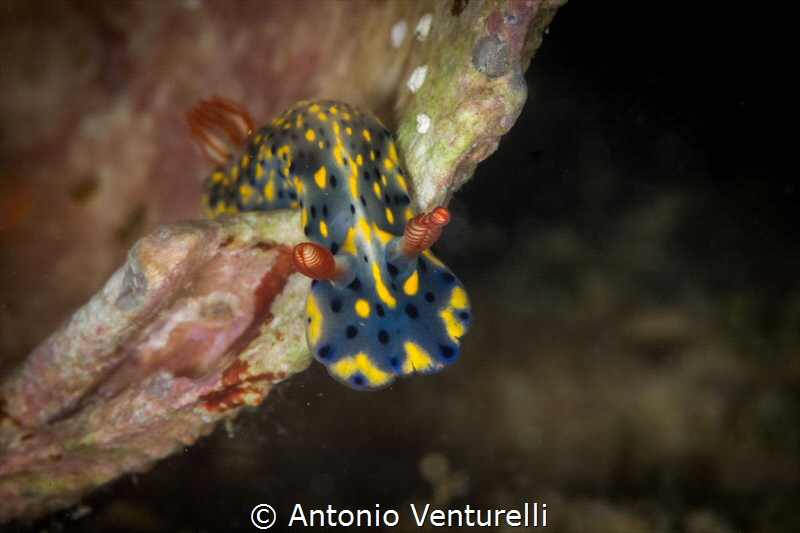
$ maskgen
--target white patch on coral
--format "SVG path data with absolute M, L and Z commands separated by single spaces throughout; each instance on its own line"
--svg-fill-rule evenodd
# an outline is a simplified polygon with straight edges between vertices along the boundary
M 421 113 L 416 116 L 417 121 L 417 125 L 416 130 L 417 132 L 422 134 L 427 132 L 430 126 L 431 120 L 429 116 Z
M 407 84 L 410 90 L 414 93 L 420 88 L 424 81 L 427 73 L 427 66 L 425 65 L 415 69 L 408 81 Z
M 433 17 L 432 13 L 427 13 L 421 17 L 415 29 L 415 36 L 419 41 L 424 41 L 429 33 Z
M 399 48 L 403 41 L 406 35 L 407 31 L 407 22 L 403 19 L 396 23 L 393 27 L 391 31 L 391 42 L 394 48 Z

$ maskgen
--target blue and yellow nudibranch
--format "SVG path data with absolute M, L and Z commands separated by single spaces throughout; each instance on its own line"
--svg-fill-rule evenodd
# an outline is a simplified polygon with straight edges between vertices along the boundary
M 428 250 L 449 220 L 449 212 L 442 205 L 425 214 L 413 214 L 406 181 L 392 136 L 373 114 L 348 104 L 317 99 L 299 103 L 251 135 L 252 121 L 240 106 L 218 96 L 200 103 L 188 116 L 193 135 L 217 166 L 205 182 L 203 201 L 208 217 L 245 211 L 300 208 L 304 233 L 309 240 L 294 247 L 293 260 L 298 270 L 313 279 L 306 305 L 308 347 L 316 359 L 326 365 L 332 377 L 351 387 L 364 390 L 383 388 L 399 376 L 437 371 L 456 360 L 460 340 L 470 326 L 470 303 L 465 289 L 453 273 Z M 233 156 L 236 145 L 245 145 L 244 150 Z

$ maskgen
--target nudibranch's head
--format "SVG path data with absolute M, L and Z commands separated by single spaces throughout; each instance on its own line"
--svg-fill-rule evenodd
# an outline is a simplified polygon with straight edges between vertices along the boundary
M 378 389 L 387 386 L 398 376 L 406 376 L 414 372 L 426 373 L 440 370 L 457 359 L 460 339 L 466 332 L 470 323 L 470 306 L 466 291 L 451 271 L 428 251 L 411 261 L 377 262 L 361 260 L 355 269 L 356 274 L 347 285 L 327 280 L 314 280 L 307 302 L 307 338 L 309 347 L 315 358 L 327 366 L 331 375 L 342 383 L 357 389 Z
M 466 291 L 455 275 L 427 249 L 435 242 L 450 219 L 449 211 L 440 205 L 431 211 L 411 218 L 406 224 L 403 236 L 394 236 L 382 230 L 374 223 L 360 222 L 334 254 L 323 246 L 313 243 L 301 243 L 295 247 L 293 261 L 299 271 L 314 279 L 307 302 L 307 341 L 312 354 L 327 367 L 334 378 L 356 389 L 373 390 L 387 386 L 398 376 L 407 376 L 414 372 L 427 373 L 439 370 L 457 359 L 460 340 L 470 325 L 470 305 Z

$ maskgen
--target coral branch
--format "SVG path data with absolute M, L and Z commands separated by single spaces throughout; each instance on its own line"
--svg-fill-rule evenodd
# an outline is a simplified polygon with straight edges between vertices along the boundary
M 24 365 L 2 383 L 3 416 L 0 422 L 0 520 L 33 515 L 77 501 L 85 492 L 126 472 L 145 470 L 154 462 L 209 432 L 219 420 L 234 416 L 242 405 L 257 405 L 275 383 L 304 368 L 309 364 L 302 319 L 302 303 L 308 288 L 307 278 L 293 274 L 290 239 L 301 240 L 297 214 L 283 212 L 274 214 L 246 214 L 219 222 L 191 222 L 164 226 L 139 241 L 130 252 L 126 264 L 114 274 L 102 290 L 28 357 Z
M 446 201 L 493 150 L 519 114 L 527 94 L 523 74 L 561 0 L 488 0 L 467 2 L 360 3 L 355 17 L 350 3 L 275 3 L 268 9 L 234 10 L 229 17 L 198 15 L 214 5 L 187 10 L 165 2 L 127 6 L 141 23 L 126 26 L 122 42 L 140 44 L 112 47 L 124 61 L 109 61 L 108 52 L 88 54 L 86 68 L 75 69 L 72 61 L 41 61 L 41 57 L 68 58 L 72 36 L 85 31 L 86 21 L 71 13 L 41 41 L 36 16 L 9 17 L 10 31 L 0 32 L 0 42 L 16 44 L 29 35 L 39 46 L 5 46 L 11 59 L 4 71 L 15 96 L 4 111 L 9 131 L 18 131 L 13 152 L 27 155 L 3 176 L 19 175 L 2 195 L 7 263 L 2 309 L 20 309 L 13 323 L 5 313 L 0 333 L 20 347 L 7 362 L 27 351 L 26 339 L 40 339 L 74 304 L 72 295 L 88 296 L 76 279 L 86 278 L 86 264 L 104 264 L 137 229 L 145 218 L 150 225 L 198 212 L 197 179 L 200 169 L 185 137 L 185 125 L 176 113 L 186 96 L 212 79 L 242 85 L 241 97 L 268 104 L 272 112 L 292 104 L 301 96 L 335 95 L 376 111 L 396 136 L 408 174 L 414 211 L 428 211 Z M 291 274 L 291 246 L 303 240 L 298 215 L 245 215 L 225 221 L 164 226 L 134 246 L 126 263 L 86 305 L 29 355 L 23 366 L 2 382 L 0 430 L 0 523 L 13 517 L 27 518 L 71 504 L 91 489 L 125 472 L 140 470 L 211 430 L 216 421 L 233 416 L 241 405 L 256 405 L 274 383 L 308 365 L 302 310 L 309 280 Z M 224 100 L 212 100 L 192 117 L 192 134 L 204 141 L 205 154 L 216 164 L 224 164 L 252 126 L 244 112 Z M 250 31 L 253 41 L 222 55 L 214 51 L 230 48 L 222 37 L 276 23 L 283 31 Z M 272 55 L 270 61 L 252 61 L 254 50 L 281 50 L 287 34 L 295 35 L 289 56 Z M 394 40 L 396 23 L 417 25 L 415 36 Z M 129 223 L 118 226 L 122 198 L 130 207 Z M 196 28 L 203 40 L 177 37 L 181 28 Z M 312 57 L 314 68 L 299 68 L 295 57 Z M 37 76 L 26 75 L 31 65 L 48 64 Z M 87 32 L 92 51 L 107 50 Z M 103 280 L 108 272 L 99 269 L 93 274 Z M 46 308 L 28 303 L 46 301 Z

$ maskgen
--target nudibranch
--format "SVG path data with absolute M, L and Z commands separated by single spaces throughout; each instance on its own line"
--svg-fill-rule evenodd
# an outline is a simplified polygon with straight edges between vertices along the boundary
M 467 291 L 453 273 L 429 251 L 451 216 L 443 205 L 416 216 L 412 211 L 406 180 L 392 136 L 374 115 L 351 105 L 335 101 L 311 100 L 299 103 L 253 133 L 253 123 L 245 110 L 234 102 L 217 96 L 201 102 L 187 115 L 193 136 L 216 166 L 205 182 L 203 196 L 205 211 L 210 218 L 246 211 L 300 208 L 303 231 L 308 240 L 295 246 L 292 257 L 297 270 L 312 279 L 306 306 L 306 337 L 311 354 L 328 368 L 330 375 L 350 387 L 363 390 L 380 389 L 392 383 L 397 376 L 438 371 L 457 359 L 460 340 L 469 328 L 471 317 Z

